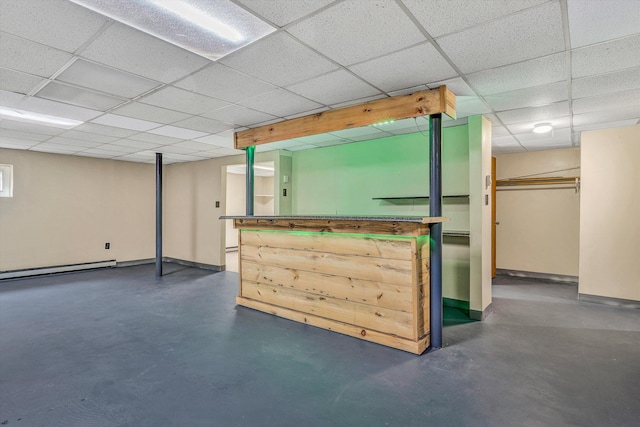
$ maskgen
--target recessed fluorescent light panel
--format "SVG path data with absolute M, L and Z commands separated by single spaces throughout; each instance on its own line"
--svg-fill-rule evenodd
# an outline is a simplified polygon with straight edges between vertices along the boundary
M 551 123 L 539 123 L 534 126 L 533 131 L 534 133 L 541 134 L 547 133 L 552 131 L 553 127 L 552 127 Z
M 212 60 L 216 60 L 275 31 L 275 28 L 228 0 L 131 0 L 124 2 L 109 0 L 70 0 L 75 3 L 175 45 Z
M 82 121 L 75 120 L 49 115 L 26 111 L 12 108 L 0 107 L 0 118 L 5 119 L 23 122 L 32 123 L 61 128 L 69 129 L 83 123 Z

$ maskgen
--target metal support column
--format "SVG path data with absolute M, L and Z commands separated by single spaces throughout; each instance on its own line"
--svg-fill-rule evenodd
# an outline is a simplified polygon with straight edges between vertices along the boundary
M 162 270 L 162 153 L 156 153 L 156 247 L 155 270 L 156 277 L 161 277 L 163 273 Z
M 254 160 L 255 146 L 250 146 L 246 148 L 246 213 L 247 216 L 252 216 L 254 213 Z
M 442 343 L 443 311 L 442 300 L 442 223 L 433 223 L 430 227 L 430 344 L 432 348 L 442 348 Z M 429 136 L 430 167 L 429 216 L 434 217 L 442 217 L 442 183 L 441 150 L 442 118 L 440 113 L 429 116 L 430 129 Z

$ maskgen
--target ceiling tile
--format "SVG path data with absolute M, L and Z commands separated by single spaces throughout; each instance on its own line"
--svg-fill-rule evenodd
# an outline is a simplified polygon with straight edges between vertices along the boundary
M 310 149 L 317 148 L 316 146 L 309 144 L 303 144 L 305 145 L 292 146 L 285 149 L 288 151 L 299 151 L 306 150 Z
M 74 155 L 84 157 L 100 158 L 107 159 L 111 159 L 118 156 L 119 154 L 120 153 L 110 151 L 98 150 L 86 150 L 88 151 L 83 151 L 75 153 Z
M 302 117 L 310 115 L 315 114 L 329 110 L 329 108 L 327 107 L 321 107 L 319 108 L 303 112 L 290 115 L 284 116 L 284 119 L 290 119 Z M 280 119 L 276 119 L 274 122 L 282 121 Z M 262 123 L 266 124 L 269 122 L 264 122 Z
M 150 133 L 139 133 L 129 137 L 129 139 L 134 140 L 146 142 L 153 143 L 157 145 L 166 145 L 171 144 L 182 141 L 182 138 L 177 138 L 159 135 L 155 135 Z
M 625 91 L 640 88 L 640 67 L 637 67 L 612 73 L 575 79 L 572 82 L 572 95 L 574 99 L 605 94 Z
M 543 57 L 514 64 L 474 73 L 467 76 L 468 81 L 480 95 L 487 95 L 521 89 L 566 80 L 568 75 L 567 62 L 567 54 L 564 52 Z
M 193 74 L 175 84 L 175 86 L 222 100 L 230 102 L 235 102 L 265 93 L 274 90 L 274 86 L 244 74 L 218 63 L 215 63 L 204 69 Z
M 116 152 L 120 155 L 125 154 L 129 154 L 137 152 L 142 151 L 140 148 L 128 145 L 128 146 L 119 145 L 111 144 L 104 144 L 91 150 L 98 152 L 98 150 L 105 153 Z
M 74 139 L 85 140 L 102 143 L 109 143 L 117 140 L 117 137 L 105 135 L 94 134 L 75 130 L 75 127 L 74 130 L 70 130 L 58 135 L 62 138 L 69 138 Z
M 213 120 L 205 117 L 193 116 L 193 117 L 174 123 L 174 125 L 179 127 L 184 128 L 190 129 L 207 133 L 218 133 L 226 130 L 233 129 L 234 125 L 229 123 L 223 122 L 217 120 Z
M 153 121 L 159 123 L 168 124 L 191 117 L 191 114 L 184 113 L 137 102 L 132 102 L 112 111 L 116 114 L 135 118 L 143 120 Z
M 640 120 L 640 106 L 632 106 L 630 107 L 619 108 L 584 114 L 574 114 L 573 119 L 573 124 L 576 128 L 590 125 L 631 119 Z
M 537 134 L 532 132 L 516 135 L 516 139 L 528 148 L 528 144 L 547 145 L 558 143 L 571 145 L 571 128 L 563 128 L 561 129 L 555 129 L 551 132 L 547 134 Z
M 15 93 L 11 91 L 3 90 L 0 89 L 0 105 L 8 107 L 16 107 L 24 99 L 26 99 L 23 94 Z
M 242 150 L 238 150 L 223 148 L 211 150 L 204 151 L 200 151 L 192 153 L 191 155 L 200 157 L 204 159 L 204 158 L 208 159 L 213 158 L 223 157 L 233 155 L 238 155 L 242 154 Z
M 18 139 L 30 141 L 35 141 L 40 142 L 44 141 L 50 137 L 50 135 L 45 135 L 41 134 L 8 129 L 0 128 L 0 139 Z
M 474 115 L 479 115 L 491 112 L 491 110 L 482 100 L 477 97 L 473 97 L 458 96 L 456 99 L 456 115 L 458 119 Z
M 332 110 L 333 109 L 337 109 L 342 108 L 349 106 L 365 103 L 376 100 L 386 98 L 388 97 L 384 94 L 379 94 L 381 95 L 376 95 L 364 98 L 358 99 L 331 105 Z M 410 92 L 411 93 L 414 91 Z
M 231 123 L 242 126 L 247 126 L 266 121 L 275 119 L 275 116 L 274 116 L 237 105 L 232 105 L 202 114 L 202 116 L 227 123 Z
M 70 105 L 54 101 L 33 97 L 28 97 L 19 107 L 24 110 L 44 114 L 77 120 L 86 121 L 95 118 L 103 112 Z
M 92 148 L 79 152 L 78 155 L 84 155 L 94 157 L 110 158 L 125 154 L 129 154 L 125 151 L 106 150 L 99 148 Z
M 30 148 L 38 144 L 40 142 L 29 140 L 25 140 L 10 138 L 4 138 L 0 135 L 0 148 L 17 149 L 25 150 Z
M 125 129 L 141 131 L 145 131 L 156 128 L 161 126 L 161 124 L 113 114 L 106 114 L 92 121 L 94 123 L 123 128 Z
M 252 98 L 241 102 L 240 104 L 250 108 L 264 112 L 279 117 L 311 110 L 322 106 L 315 102 L 306 99 L 285 90 L 280 89 L 275 91 Z
M 492 126 L 492 137 L 496 137 L 509 136 L 509 132 L 506 127 L 500 126 Z
M 70 52 L 74 52 L 88 40 L 107 22 L 107 18 L 64 0 L 21 0 L 17 1 L 0 1 L 0 27 L 4 31 L 47 45 Z
M 320 8 L 325 6 L 335 0 L 298 0 L 294 1 L 288 0 L 271 0 L 267 2 L 263 0 L 240 0 L 238 1 L 248 7 L 258 14 L 277 25 L 281 27 L 295 20 L 305 16 Z
M 569 116 L 570 112 L 568 102 L 561 102 L 539 107 L 531 107 L 496 113 L 504 124 L 528 122 L 549 121 L 554 118 Z
M 149 130 L 148 133 L 171 137 L 175 138 L 186 139 L 190 139 L 202 137 L 206 135 L 206 133 L 189 129 L 173 126 L 166 125 L 155 129 Z
M 208 144 L 213 146 L 231 149 L 235 148 L 234 147 L 234 140 L 233 136 L 208 135 L 204 137 L 195 139 L 196 142 L 200 142 Z
M 165 83 L 170 83 L 195 71 L 210 62 L 206 59 L 127 26 L 115 22 L 82 52 L 82 57 L 145 77 Z
M 8 91 L 16 93 L 25 94 L 29 93 L 33 89 L 41 84 L 45 81 L 43 78 L 29 74 L 11 70 L 0 68 L 0 90 Z
M 199 114 L 227 106 L 227 102 L 205 96 L 185 90 L 169 86 L 142 98 L 140 102 L 191 114 Z
M 507 135 L 508 136 L 497 137 L 493 137 L 492 140 L 492 146 L 494 147 L 509 146 L 520 146 L 520 145 L 517 140 L 513 136 Z
M 122 97 L 131 98 L 138 96 L 162 84 L 161 83 L 118 70 L 84 60 L 79 59 L 61 73 L 56 79 L 57 80 L 92 89 Z
M 162 144 L 141 141 L 130 139 L 119 139 L 119 140 L 112 142 L 111 145 L 118 146 L 122 146 L 126 147 L 137 148 L 141 150 L 147 150 L 155 148 L 162 145 Z
M 244 153 L 244 151 L 242 150 L 238 150 L 230 148 L 220 148 L 215 150 L 203 151 L 193 153 L 193 155 L 205 155 L 205 153 L 209 153 L 211 157 L 220 157 L 234 155 L 240 155 Z
M 34 133 L 52 136 L 53 135 L 57 135 L 65 131 L 66 129 L 47 126 L 39 125 L 31 123 L 22 122 L 7 120 L 0 120 L 0 128 L 4 130 L 5 129 Z
M 457 33 L 437 39 L 438 44 L 463 73 L 469 73 L 544 56 L 564 50 L 564 36 L 559 2 L 550 2 L 543 5 L 512 15 Z
M 624 107 L 631 107 L 635 106 L 640 107 L 640 89 L 636 89 L 613 94 L 606 94 L 593 97 L 583 98 L 574 100 L 572 106 L 572 110 L 574 114 L 579 114 L 603 111 Z
M 52 48 L 27 40 L 19 38 L 7 33 L 0 33 L 0 67 L 10 69 L 48 78 L 52 75 L 73 58 L 71 54 Z
M 561 101 L 567 101 L 569 96 L 569 84 L 565 81 L 541 86 L 532 87 L 509 92 L 485 96 L 485 101 L 496 111 L 502 111 L 528 107 L 545 105 Z
M 299 82 L 338 68 L 334 64 L 304 46 L 284 32 L 280 32 L 259 41 L 221 60 L 222 63 L 247 74 L 279 86 L 284 86 Z
M 378 90 L 354 76 L 350 73 L 341 69 L 287 87 L 288 90 L 320 103 L 329 105 L 360 98 L 381 94 Z
M 37 145 L 31 148 L 30 150 L 35 151 L 49 152 L 54 153 L 58 153 L 71 154 L 82 150 L 82 147 L 57 144 L 53 144 L 45 142 Z
M 640 3 L 636 0 L 597 1 L 567 0 L 570 37 L 572 48 L 576 48 L 634 34 L 640 29 Z
M 86 139 L 88 140 L 82 140 L 69 138 L 59 137 L 53 137 L 47 141 L 47 143 L 58 144 L 67 146 L 72 147 L 85 147 L 87 148 L 96 147 L 103 144 L 100 142 L 93 141 Z
M 455 71 L 433 46 L 429 43 L 424 43 L 417 46 L 349 67 L 354 72 L 377 87 L 387 92 L 446 79 L 458 75 Z
M 180 147 L 173 145 L 166 145 L 168 146 L 156 147 L 155 152 L 174 154 L 188 154 L 193 152 L 197 150 L 188 148 Z
M 127 137 L 133 135 L 137 133 L 137 131 L 128 130 L 116 127 L 99 125 L 100 124 L 89 123 L 85 123 L 80 125 L 73 128 L 75 130 L 95 134 L 111 136 L 121 138 Z
M 124 99 L 102 94 L 76 87 L 52 81 L 37 92 L 36 96 L 42 98 L 102 111 L 105 111 L 125 102 Z
M 508 124 L 506 126 L 509 131 L 514 135 L 527 134 L 533 133 L 533 129 L 535 125 L 542 122 L 546 122 L 551 123 L 554 129 L 558 129 L 569 128 L 571 124 L 569 115 L 562 117 L 556 117 L 540 120 L 533 119 L 533 120 L 523 122 Z
M 634 55 L 629 53 L 634 52 L 640 52 L 640 34 L 603 43 L 572 50 L 572 77 L 576 78 L 606 73 L 640 66 L 640 55 Z
M 287 31 L 313 48 L 343 65 L 351 65 L 399 50 L 426 40 L 423 35 L 394 0 L 379 0 L 375 2 L 367 2 L 367 7 L 363 7 L 362 0 L 347 0 L 331 7 L 312 17 L 290 27 Z
M 200 151 L 211 150 L 212 146 L 208 144 L 202 142 L 192 141 L 183 141 L 173 144 L 172 143 L 172 147 L 177 147 L 191 150 L 192 151 L 196 150 Z
M 404 95 L 414 93 L 416 92 L 430 89 L 426 84 L 422 84 L 416 86 L 410 87 L 395 91 L 388 91 L 387 94 L 388 95 L 392 97 L 395 96 Z
M 478 96 L 467 83 L 460 77 L 455 77 L 455 78 L 444 80 L 428 84 L 429 88 L 436 89 L 443 85 L 453 92 L 457 96 Z
M 574 127 L 574 131 L 581 132 L 593 130 L 606 129 L 612 128 L 632 126 L 638 124 L 638 119 L 629 119 L 627 120 L 617 121 L 586 125 Z
M 464 0 L 430 0 L 426 2 L 422 0 L 403 0 L 404 3 L 424 28 L 428 31 L 431 36 L 435 37 L 461 30 L 465 28 L 498 18 L 542 3 L 547 0 L 520 0 L 516 1 L 510 0 L 474 1 Z
M 164 159 L 175 162 L 175 163 L 180 162 L 201 161 L 204 158 L 197 156 L 192 155 L 178 154 L 170 153 L 164 156 Z

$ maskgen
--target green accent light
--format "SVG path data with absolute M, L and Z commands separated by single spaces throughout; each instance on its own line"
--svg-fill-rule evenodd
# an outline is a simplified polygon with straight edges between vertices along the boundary
M 390 123 L 394 123 L 396 121 L 392 119 L 388 120 L 387 120 L 374 124 L 374 126 L 390 124 Z
M 265 229 L 266 230 L 258 229 L 253 229 L 239 228 L 244 232 L 278 233 L 293 235 L 325 235 L 338 236 L 366 238 L 389 239 L 411 240 L 417 238 L 427 238 L 430 236 L 410 236 L 398 235 L 378 234 L 352 233 L 330 232 L 297 231 Z

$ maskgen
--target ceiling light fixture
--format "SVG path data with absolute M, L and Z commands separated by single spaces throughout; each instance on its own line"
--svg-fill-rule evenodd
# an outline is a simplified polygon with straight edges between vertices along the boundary
M 70 0 L 75 3 L 124 24 L 201 56 L 214 61 L 275 31 L 276 28 L 229 0 L 129 0 L 125 1 L 103 0 Z
M 254 169 L 260 169 L 264 170 L 273 171 L 275 170 L 274 167 L 270 167 L 266 166 L 256 165 L 254 163 Z
M 12 108 L 0 107 L 0 118 L 11 120 L 32 123 L 42 124 L 54 127 L 69 129 L 84 123 L 81 121 L 43 114 L 26 111 Z
M 230 26 L 209 15 L 204 11 L 186 3 L 177 1 L 156 0 L 151 2 L 159 7 L 168 11 L 175 15 L 204 29 L 215 33 L 225 39 L 234 42 L 240 42 L 245 38 L 242 34 Z M 184 37 L 183 33 L 177 35 Z
M 553 128 L 551 124 L 552 123 L 539 123 L 534 126 L 533 131 L 534 133 L 541 134 L 550 132 Z

